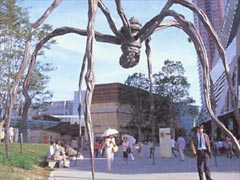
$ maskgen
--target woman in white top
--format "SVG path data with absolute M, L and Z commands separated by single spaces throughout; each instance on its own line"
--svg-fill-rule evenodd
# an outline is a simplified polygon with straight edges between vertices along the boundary
M 116 145 L 114 136 L 113 135 L 109 135 L 105 140 L 104 145 L 106 154 L 107 162 L 107 166 L 109 173 L 111 170 L 111 166 L 114 159 L 114 154 L 113 150 L 112 150 L 115 145 Z
M 53 155 L 54 160 L 57 160 L 61 162 L 62 160 L 63 162 L 63 166 L 64 168 L 68 168 L 67 162 L 67 158 L 66 154 L 65 149 L 61 144 L 58 144 L 58 148 L 57 150 L 55 146 L 55 151 Z

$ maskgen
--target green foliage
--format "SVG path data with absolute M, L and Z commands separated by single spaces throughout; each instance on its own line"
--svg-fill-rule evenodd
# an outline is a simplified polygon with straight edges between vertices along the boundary
M 175 132 L 176 137 L 179 137 L 181 135 L 182 136 L 186 136 L 187 134 L 186 135 L 186 130 L 183 128 L 177 128 L 176 127 Z
M 154 113 L 155 123 L 156 129 L 163 127 L 175 127 L 177 121 L 179 116 L 179 107 L 193 103 L 195 101 L 189 96 L 189 92 L 190 85 L 184 75 L 185 71 L 180 61 L 175 61 L 165 60 L 164 65 L 159 72 L 153 75 L 153 89 L 154 109 Z M 129 77 L 125 82 L 126 86 L 135 87 L 130 90 L 132 91 L 124 91 L 124 96 L 120 98 L 125 101 L 131 101 L 131 114 L 133 115 L 133 119 L 129 124 L 129 126 L 133 125 L 133 127 L 140 126 L 142 128 L 149 127 L 152 123 L 149 117 L 150 109 L 149 82 L 148 77 L 141 73 L 135 73 Z M 145 91 L 145 97 L 142 92 L 142 91 Z
M 162 71 L 159 72 L 153 75 L 154 79 L 155 89 L 155 93 L 157 94 L 161 94 L 162 96 L 169 97 L 172 103 L 189 104 L 194 102 L 194 100 L 193 99 L 189 97 L 189 91 L 190 85 L 187 80 L 188 79 L 184 76 L 185 70 L 180 61 L 175 61 L 165 60 L 164 62 L 164 66 L 162 67 Z
M 28 49 L 34 49 L 37 43 L 52 30 L 52 26 L 44 24 L 40 27 L 33 31 L 32 24 L 29 19 L 29 16 L 27 10 L 17 6 L 17 0 L 2 0 L 0 4 L 0 44 L 1 48 L 0 57 L 0 92 L 1 96 L 0 101 L 0 109 L 1 119 L 5 120 L 6 115 L 9 111 L 11 101 L 9 101 L 10 96 L 12 95 L 10 91 L 12 87 L 15 83 L 21 81 L 17 87 L 17 92 L 12 115 L 22 116 L 19 126 L 19 132 L 23 134 L 25 143 L 26 141 L 26 128 L 25 128 L 30 108 L 35 109 L 39 108 L 44 108 L 45 106 L 44 102 L 52 98 L 52 92 L 47 90 L 50 77 L 46 74 L 55 69 L 48 63 L 37 62 L 34 67 L 33 72 L 30 79 L 30 83 L 24 79 L 26 77 L 27 71 L 31 66 L 25 68 L 26 73 L 20 71 L 24 61 L 25 63 L 24 57 L 31 61 L 30 57 L 32 53 L 31 50 L 29 50 L 29 57 L 23 56 Z M 49 48 L 51 44 L 55 43 L 55 41 L 48 41 L 39 52 L 38 55 L 44 55 L 44 50 Z M 17 165 L 21 167 L 27 167 L 28 165 L 21 160 Z M 23 85 L 26 85 L 25 90 Z M 23 76 L 16 76 L 21 74 Z M 16 79 L 17 77 L 23 79 Z M 29 41 L 29 43 L 25 42 Z
M 149 91 L 148 93 L 149 86 L 149 82 L 145 75 L 140 73 L 134 73 L 133 75 L 129 76 L 125 82 L 126 86 L 127 85 L 123 92 L 120 95 L 120 102 L 123 104 L 129 104 L 131 108 L 128 108 L 128 110 L 133 116 L 132 120 L 129 125 L 134 125 L 138 124 L 140 126 L 145 126 L 147 121 L 146 120 L 145 112 L 148 111 L 149 105 Z
M 37 166 L 41 165 L 47 153 L 48 145 L 42 144 L 24 144 L 23 147 L 23 153 L 20 152 L 20 145 L 15 143 L 11 144 L 10 160 L 7 159 L 4 152 L 5 150 L 3 144 L 1 144 L 1 149 L 0 164 L 7 167 L 16 167 L 25 169 L 30 170 L 35 166 L 37 165 Z
M 155 108 L 159 110 L 156 113 L 157 121 L 162 120 L 158 124 L 167 126 L 175 128 L 176 126 L 179 115 L 179 107 L 185 105 L 189 105 L 194 102 L 193 98 L 189 97 L 189 91 L 190 85 L 187 80 L 187 79 L 184 75 L 185 71 L 183 66 L 181 62 L 177 61 L 166 60 L 164 61 L 164 65 L 161 70 L 161 71 L 153 75 L 154 79 L 154 91 L 156 95 L 157 100 L 155 100 L 156 104 Z
M 144 74 L 140 73 L 134 73 L 133 75 L 129 76 L 128 77 L 126 81 L 125 80 L 125 84 L 129 86 L 138 88 L 144 90 L 149 90 L 149 81 L 148 79 Z
M 0 84 L 1 102 L 2 106 L 0 108 L 8 107 L 9 90 L 14 81 L 15 81 L 16 75 L 20 68 L 24 57 L 25 44 L 27 40 L 31 40 L 30 47 L 34 50 L 35 45 L 53 29 L 51 25 L 44 24 L 34 32 L 31 32 L 31 28 L 32 24 L 29 20 L 29 15 L 27 9 L 24 9 L 18 6 L 17 3 L 21 3 L 14 0 L 1 0 L 0 7 L 0 39 L 1 37 L 0 46 L 2 47 L 2 51 L 0 53 L 0 65 L 1 63 L 0 72 Z M 51 64 L 45 63 L 41 63 L 37 62 L 32 78 L 29 86 L 30 96 L 33 103 L 38 103 L 38 107 L 44 100 L 48 100 L 52 97 L 52 93 L 47 90 L 47 84 L 50 78 L 47 73 L 54 70 Z M 14 110 L 16 114 L 21 115 L 23 107 L 22 86 L 23 83 L 21 82 L 18 89 L 18 93 L 15 104 Z M 53 40 L 45 44 L 41 51 L 39 51 L 38 55 L 44 55 L 44 50 L 50 48 L 50 45 L 56 42 Z M 3 113 L 8 111 L 4 109 L 0 109 Z

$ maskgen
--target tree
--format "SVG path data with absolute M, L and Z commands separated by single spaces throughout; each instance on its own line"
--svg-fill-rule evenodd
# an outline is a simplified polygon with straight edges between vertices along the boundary
M 0 128 L 2 127 L 5 122 L 6 126 L 6 142 L 5 140 L 6 152 L 7 158 L 9 158 L 9 137 L 7 131 L 10 125 L 13 109 L 20 87 L 24 74 L 26 68 L 29 62 L 30 56 L 29 58 L 31 42 L 33 43 L 32 45 L 38 41 L 38 38 L 41 38 L 45 34 L 43 29 L 41 29 L 38 31 L 36 30 L 43 22 L 54 9 L 61 1 L 59 0 L 55 0 L 51 7 L 47 10 L 43 16 L 38 19 L 35 23 L 31 24 L 29 23 L 27 13 L 20 8 L 16 6 L 16 0 L 4 0 L 3 2 L 4 8 L 1 8 L 1 15 L 2 19 L 1 24 L 5 34 L 0 36 L 6 41 L 2 41 L 5 43 L 3 48 L 5 53 L 5 60 L 3 57 L 3 62 L 7 64 L 5 70 L 9 71 L 2 74 L 8 77 L 12 77 L 12 79 L 5 80 L 6 85 L 7 89 L 4 91 L 2 91 L 6 93 L 6 104 L 2 112 L 4 113 L 2 117 Z M 50 26 L 44 26 L 42 27 L 48 29 L 46 30 L 51 30 Z
M 129 108 L 129 112 L 132 116 L 132 118 L 128 125 L 128 126 L 133 127 L 137 127 L 139 141 L 143 141 L 142 132 L 142 128 L 147 128 L 150 124 L 147 120 L 148 103 L 149 95 L 147 90 L 149 89 L 148 79 L 146 78 L 144 74 L 140 73 L 134 73 L 133 75 L 129 76 L 128 77 L 126 81 L 125 80 L 126 87 L 122 93 L 120 99 L 122 104 L 125 106 L 126 103 L 128 103 L 130 107 Z
M 154 114 L 156 123 L 156 130 L 157 130 L 162 127 L 168 127 L 170 126 L 169 122 L 170 110 L 170 101 L 169 97 L 165 96 L 164 96 L 161 94 L 154 94 L 154 98 L 155 110 Z
M 170 119 L 168 120 L 164 119 L 167 123 L 166 125 L 171 127 L 174 128 L 176 127 L 176 118 L 179 114 L 177 106 L 185 105 L 189 105 L 195 101 L 190 97 L 189 96 L 189 91 L 190 85 L 187 81 L 187 79 L 184 75 L 185 70 L 180 61 L 175 61 L 165 60 L 164 62 L 164 66 L 162 67 L 162 71 L 153 75 L 154 79 L 155 88 L 154 91 L 157 95 L 156 97 L 160 98 L 162 100 L 169 106 L 169 110 L 167 119 Z M 163 117 L 161 116 L 157 115 L 159 116 L 157 117 Z M 161 112 L 163 111 L 158 111 Z
M 54 69 L 51 64 L 47 63 L 43 64 L 39 62 L 38 62 L 35 67 L 28 86 L 23 86 L 23 93 L 25 98 L 25 102 L 23 106 L 22 108 L 21 106 L 22 111 L 21 113 L 22 117 L 20 121 L 19 122 L 19 133 L 22 133 L 24 142 L 27 142 L 27 135 L 26 122 L 29 114 L 29 110 L 30 108 L 35 109 L 40 109 L 46 106 L 46 102 L 50 100 L 52 96 L 52 93 L 46 89 L 46 86 L 50 79 L 51 78 L 44 73 L 46 73 L 50 71 L 55 70 Z
M 5 121 L 8 117 L 8 109 L 10 106 L 9 98 L 10 100 L 10 90 L 15 79 L 18 71 L 22 63 L 23 55 L 24 43 L 28 36 L 26 32 L 22 27 L 26 27 L 26 30 L 30 25 L 28 19 L 27 14 L 20 8 L 15 5 L 15 1 L 9 1 L 5 0 L 1 1 L 0 16 L 0 25 L 1 29 L 0 34 L 1 42 L 0 40 L 1 55 L 0 64 L 1 62 L 0 71 L 0 102 L 1 106 L 0 109 L 1 113 L 0 126 L 0 130 L 1 132 Z M 5 128 L 6 136 L 7 134 L 8 126 Z

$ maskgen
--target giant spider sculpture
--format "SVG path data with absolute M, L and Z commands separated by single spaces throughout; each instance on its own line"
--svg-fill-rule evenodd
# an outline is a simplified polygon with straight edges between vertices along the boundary
M 120 45 L 123 53 L 120 58 L 119 62 L 122 67 L 126 68 L 130 68 L 139 63 L 141 45 L 145 40 L 150 83 L 150 91 L 152 86 L 151 81 L 151 67 L 150 54 L 151 50 L 149 44 L 151 34 L 163 28 L 171 27 L 172 26 L 183 30 L 191 39 L 194 45 L 203 69 L 204 84 L 203 85 L 206 104 L 211 117 L 216 124 L 232 139 L 238 150 L 240 153 L 240 147 L 235 137 L 224 126 L 217 118 L 211 106 L 210 93 L 210 80 L 207 54 L 202 40 L 198 32 L 192 23 L 186 20 L 184 16 L 170 9 L 175 4 L 179 4 L 193 11 L 198 17 L 214 40 L 218 51 L 223 63 L 229 87 L 232 97 L 233 107 L 237 107 L 237 97 L 234 92 L 228 65 L 226 59 L 224 49 L 216 33 L 212 27 L 210 22 L 206 15 L 197 7 L 186 0 L 168 0 L 158 15 L 154 17 L 148 22 L 142 26 L 134 16 L 128 21 L 121 4 L 121 0 L 115 0 L 117 11 L 122 21 L 122 26 L 119 31 L 112 18 L 108 9 L 104 4 L 102 0 L 89 0 L 88 19 L 88 25 L 86 30 L 70 27 L 64 27 L 58 28 L 49 34 L 38 43 L 32 54 L 31 62 L 24 83 L 24 95 L 27 103 L 31 103 L 28 96 L 29 77 L 31 76 L 38 52 L 47 41 L 54 37 L 71 33 L 75 33 L 83 36 L 87 36 L 85 54 L 82 63 L 82 67 L 79 79 L 79 114 L 81 114 L 81 88 L 85 67 L 87 62 L 87 71 L 85 74 L 85 80 L 87 86 L 85 104 L 85 118 L 86 126 L 90 143 L 90 150 L 92 169 L 92 179 L 94 179 L 94 165 L 93 142 L 94 138 L 92 125 L 90 108 L 91 104 L 92 96 L 95 84 L 94 85 L 93 53 L 92 48 L 94 39 L 99 42 L 102 42 Z M 106 17 L 114 36 L 100 33 L 94 30 L 94 22 L 97 8 L 100 8 L 103 13 Z M 163 23 L 163 19 L 168 16 L 174 19 Z M 238 111 L 234 109 L 236 119 L 240 119 Z M 49 12 L 47 10 L 41 18 L 46 18 Z M 59 4 L 62 0 L 55 0 L 53 4 Z M 11 100 L 15 101 L 13 95 Z M 153 102 L 151 108 L 153 111 Z

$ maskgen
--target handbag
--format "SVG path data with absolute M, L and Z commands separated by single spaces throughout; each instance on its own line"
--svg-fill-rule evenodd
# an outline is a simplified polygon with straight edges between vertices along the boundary
M 112 150 L 115 154 L 118 150 L 118 146 L 116 145 L 114 145 L 112 149 Z
M 127 153 L 131 153 L 131 148 L 129 146 L 126 150 Z

